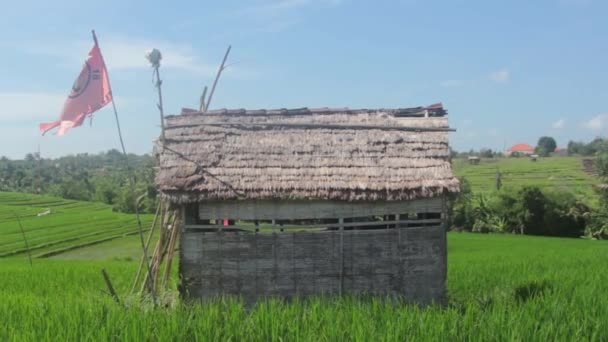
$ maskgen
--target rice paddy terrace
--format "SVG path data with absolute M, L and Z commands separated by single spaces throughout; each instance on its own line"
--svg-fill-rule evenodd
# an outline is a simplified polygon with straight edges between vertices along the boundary
M 546 190 L 552 189 L 571 192 L 576 195 L 585 196 L 593 195 L 592 185 L 598 183 L 597 179 L 585 171 L 582 157 L 557 157 L 541 158 L 536 161 L 523 157 L 521 158 L 498 158 L 490 159 L 482 158 L 479 165 L 470 165 L 466 159 L 453 159 L 453 167 L 457 177 L 465 177 L 469 182 L 474 192 L 489 192 L 495 189 L 497 171 L 500 171 L 503 188 L 519 188 L 525 186 L 536 186 Z
M 117 251 L 131 250 L 136 255 L 140 253 L 134 216 L 112 212 L 109 206 L 97 203 L 66 200 L 51 197 L 0 192 L 0 254 L 18 256 L 0 258 L 0 340 L 33 341 L 55 340 L 70 341 L 99 340 L 258 340 L 336 341 L 367 340 L 604 340 L 608 337 L 608 298 L 605 294 L 608 275 L 604 270 L 608 259 L 608 245 L 603 241 L 492 234 L 448 233 L 448 306 L 421 308 L 381 298 L 317 298 L 290 301 L 268 300 L 248 309 L 236 297 L 189 305 L 171 297 L 172 292 L 166 293 L 167 306 L 153 308 L 149 303 L 128 295 L 138 264 L 135 258 L 115 258 Z M 100 272 L 101 267 L 107 269 L 123 302 L 116 304 L 104 291 L 105 287 Z M 32 266 L 27 263 L 20 229 L 15 214 L 19 216 L 34 255 L 55 257 L 34 259 Z M 152 215 L 144 215 L 144 227 L 149 227 Z M 175 276 L 170 289 L 175 289 L 179 280 Z
M 33 257 L 48 257 L 70 251 L 137 234 L 138 228 L 134 215 L 113 212 L 110 206 L 100 203 L 69 200 L 46 196 L 33 195 L 29 194 L 0 192 L 0 257 L 4 257 L 22 254 L 26 253 L 26 246 L 19 222 L 23 228 L 31 253 Z M 151 219 L 151 215 L 142 215 L 142 222 L 144 229 L 148 229 Z

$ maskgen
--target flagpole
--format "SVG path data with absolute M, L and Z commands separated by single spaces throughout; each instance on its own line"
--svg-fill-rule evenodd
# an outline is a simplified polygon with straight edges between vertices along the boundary
M 109 75 L 107 75 L 108 83 L 110 87 L 110 94 L 112 98 L 111 102 L 115 118 L 118 133 L 122 151 L 125 156 L 127 158 L 127 154 L 122 134 L 118 115 L 117 110 L 114 99 L 114 95 L 111 88 L 111 82 L 109 82 Z M 95 30 L 92 30 L 92 36 L 96 47 L 99 47 L 98 40 L 96 36 Z M 129 169 L 129 166 L 127 162 L 127 166 Z
M 131 176 L 130 182 L 131 184 L 131 191 L 134 196 L 136 182 L 136 177 L 133 169 L 131 169 L 123 138 L 118 114 L 114 99 L 114 95 L 111 88 L 111 82 L 109 82 L 109 75 L 106 75 L 110 89 L 111 101 L 118 133 L 120 142 L 126 165 L 127 171 Z M 147 253 L 147 248 L 144 241 L 144 237 L 142 225 L 138 207 L 139 201 L 135 200 L 134 206 L 139 232 L 144 257 L 149 274 L 151 269 Z M 156 303 L 156 300 L 154 290 L 151 286 L 148 286 L 154 303 Z M 98 41 L 94 30 L 92 30 L 93 39 L 96 47 L 99 47 Z
M 38 146 L 37 165 L 37 187 L 38 188 L 34 189 L 36 193 L 40 195 L 42 191 L 41 184 L 41 156 L 40 143 L 40 139 L 39 137 Z

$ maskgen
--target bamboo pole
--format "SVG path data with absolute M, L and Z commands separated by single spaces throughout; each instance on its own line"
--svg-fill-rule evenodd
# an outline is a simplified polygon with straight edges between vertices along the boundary
M 174 218 L 172 225 L 171 237 L 170 239 L 165 267 L 165 268 L 161 285 L 165 289 L 169 278 L 172 265 L 172 261 L 174 256 L 175 248 L 177 241 L 178 233 L 179 229 L 177 227 L 179 221 L 176 214 Z
M 231 49 L 231 46 L 229 45 L 217 73 L 209 95 L 209 97 L 205 105 L 204 113 L 205 112 L 207 112 L 212 99 L 219 79 L 221 74 L 225 68 L 225 64 Z
M 143 282 L 140 289 L 140 293 L 144 291 L 146 287 L 146 285 L 153 276 L 151 273 L 147 271 L 143 279 Z M 158 242 L 156 246 L 153 253 L 151 262 L 153 266 L 152 267 L 153 270 L 156 263 L 156 260 L 158 257 L 160 246 Z
M 120 300 L 113 286 L 109 276 L 104 267 L 101 271 L 102 272 L 104 279 L 109 290 L 114 300 L 119 304 L 120 304 Z
M 156 80 L 156 85 L 158 93 L 159 101 L 157 105 L 158 108 L 160 113 L 161 129 L 161 136 L 163 144 L 164 146 L 165 139 L 165 135 L 164 114 L 163 104 L 162 91 L 162 81 L 160 78 L 160 71 L 159 73 L 160 64 L 155 65 L 155 73 L 157 81 Z
M 200 98 L 199 112 L 203 112 L 204 109 L 205 111 L 205 100 L 208 88 L 209 87 L 205 86 L 202 94 Z
M 142 286 L 141 291 L 145 290 L 145 284 L 150 283 L 151 288 L 157 289 L 158 281 L 158 271 L 164 259 L 166 253 L 167 241 L 167 231 L 166 227 L 169 220 L 171 219 L 165 215 L 165 211 L 160 211 L 163 216 L 161 223 L 159 240 L 155 248 L 154 254 L 152 258 L 151 266 L 151 270 L 147 273 L 144 279 L 144 283 Z
M 33 264 L 31 254 L 29 246 L 25 233 L 23 226 L 22 226 L 20 218 L 17 213 L 13 213 L 16 218 L 22 234 L 24 241 L 27 253 L 30 265 L 32 268 Z
M 161 202 L 159 201 L 150 231 L 147 238 L 145 247 L 143 252 L 147 252 L 153 236 L 155 229 L 161 206 Z M 139 281 L 143 267 L 146 262 L 146 254 L 148 253 L 143 253 L 136 275 L 131 287 L 131 293 L 134 291 L 136 286 Z
M 125 163 L 127 171 L 130 177 L 130 188 L 131 192 L 135 193 L 136 181 L 136 177 L 134 171 L 131 169 L 121 130 L 119 118 L 112 91 L 110 88 L 110 93 L 112 96 L 112 106 L 115 118 L 116 125 L 120 143 L 123 154 L 125 158 Z M 143 239 L 143 230 L 138 206 L 140 205 L 136 199 L 135 203 L 135 208 L 136 220 L 138 225 L 140 238 L 142 241 L 142 249 L 144 246 Z M 92 36 L 96 47 L 99 47 L 98 42 L 96 34 L 94 30 L 92 30 Z M 150 269 L 149 264 L 146 256 L 146 263 L 148 270 Z M 144 247 L 144 255 L 145 257 L 147 253 Z M 155 297 L 153 292 L 152 294 L 153 298 Z M 109 75 L 108 78 L 109 81 Z

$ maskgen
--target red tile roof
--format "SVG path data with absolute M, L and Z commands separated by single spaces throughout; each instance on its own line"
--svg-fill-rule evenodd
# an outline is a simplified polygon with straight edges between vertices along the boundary
M 514 145 L 506 151 L 510 152 L 532 152 L 534 151 L 534 147 L 526 143 L 519 143 Z

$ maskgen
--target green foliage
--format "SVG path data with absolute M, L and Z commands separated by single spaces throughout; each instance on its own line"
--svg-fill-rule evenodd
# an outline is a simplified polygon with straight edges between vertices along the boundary
M 148 155 L 138 156 L 131 153 L 128 157 L 128 166 L 123 154 L 114 149 L 107 152 L 93 155 L 87 154 L 81 154 L 53 159 L 44 159 L 38 160 L 38 154 L 27 154 L 23 160 L 10 160 L 5 157 L 0 158 L 0 191 L 24 192 L 48 194 L 68 199 L 88 201 L 96 201 L 113 205 L 117 210 L 130 213 L 134 212 L 134 203 L 125 202 L 146 192 L 148 188 L 154 186 L 154 171 L 155 159 Z M 150 191 L 150 196 L 142 207 L 143 212 L 153 212 L 155 208 L 155 193 Z M 130 185 L 134 175 L 136 180 L 134 188 Z
M 580 237 L 585 235 L 585 229 L 589 223 L 589 219 L 593 209 L 586 203 L 567 192 L 551 191 L 546 191 L 545 194 L 546 201 L 545 206 L 545 214 L 543 220 L 544 226 L 544 230 L 540 232 L 541 235 L 571 237 Z
M 474 221 L 473 216 L 472 193 L 470 184 L 466 178 L 459 178 L 460 186 L 460 192 L 456 194 L 450 194 L 448 205 L 448 219 L 450 220 L 449 225 L 453 229 L 466 230 L 470 223 Z
M 470 156 L 477 156 L 481 158 L 492 158 L 501 157 L 503 153 L 487 148 L 482 148 L 477 151 L 472 149 L 470 151 L 466 152 L 460 152 L 460 153 L 454 150 L 450 149 L 450 154 L 451 158 L 465 158 L 465 159 Z
M 596 171 L 599 177 L 603 179 L 604 180 L 608 180 L 608 152 L 603 152 L 599 154 L 598 155 L 594 162 Z
M 591 156 L 595 155 L 599 152 L 608 151 L 608 142 L 602 138 L 596 138 L 589 143 L 570 141 L 568 144 L 568 155 L 574 155 Z
M 606 242 L 577 239 L 552 239 L 533 237 L 449 233 L 448 238 L 448 306 L 422 308 L 385 298 L 318 297 L 307 300 L 295 298 L 289 301 L 265 300 L 248 309 L 236 298 L 220 298 L 210 302 L 185 304 L 175 298 L 174 293 L 162 294 L 168 305 L 155 308 L 134 298 L 126 296 L 137 267 L 138 262 L 114 261 L 34 260 L 32 269 L 23 258 L 0 260 L 0 340 L 7 341 L 232 341 L 526 341 L 600 341 L 608 339 L 608 297 L 605 293 L 608 280 Z M 124 304 L 119 306 L 106 294 L 100 268 L 106 268 Z
M 492 158 L 495 156 L 496 152 L 492 151 L 492 149 L 481 148 L 479 152 L 479 156 L 483 158 Z
M 608 239 L 608 217 L 606 214 L 606 209 L 602 207 L 602 210 L 599 210 L 592 213 L 590 217 L 590 223 L 585 230 L 585 234 L 588 238 L 597 239 L 603 240 Z
M 89 201 L 91 198 L 91 187 L 83 180 L 71 179 L 67 178 L 61 182 L 50 186 L 48 193 L 53 196 L 61 197 L 66 199 L 70 199 L 84 201 Z
M 522 218 L 522 223 L 524 228 L 524 232 L 527 234 L 539 235 L 543 231 L 544 225 L 545 206 L 547 201 L 544 195 L 540 189 L 536 187 L 525 187 L 520 191 L 519 195 L 521 202 L 523 211 L 520 214 Z
M 486 233 L 491 232 L 514 233 L 536 235 L 578 237 L 584 235 L 591 209 L 584 203 L 570 193 L 558 191 L 544 192 L 536 187 L 525 187 L 517 192 L 504 189 L 491 193 L 473 194 L 469 193 L 464 196 L 453 198 L 450 206 L 453 217 L 450 222 L 452 229 Z
M 557 146 L 555 139 L 551 137 L 546 136 L 542 136 L 544 137 L 539 138 L 536 149 L 535 150 L 536 153 L 543 157 L 549 156 L 550 153 L 554 152 Z
M 597 239 L 608 239 L 608 188 L 606 185 L 608 182 L 608 151 L 604 151 L 599 153 L 595 161 L 595 168 L 603 184 L 602 184 L 596 188 L 596 192 L 600 199 L 598 208 L 590 215 L 589 224 L 585 232 L 587 237 Z

